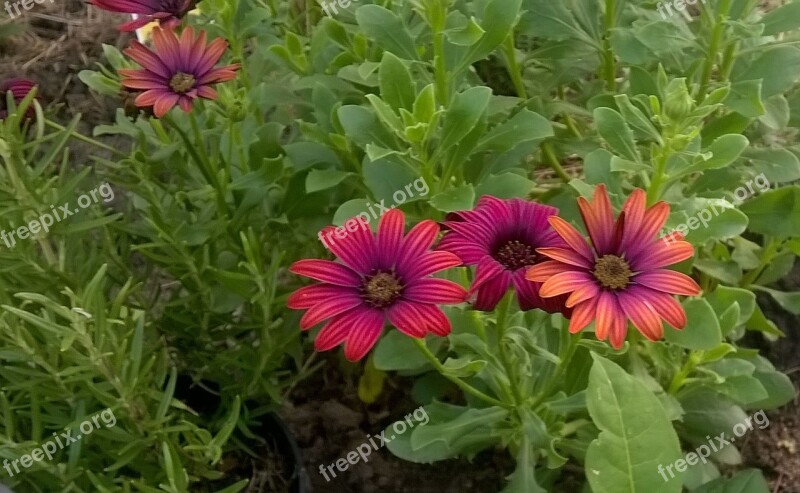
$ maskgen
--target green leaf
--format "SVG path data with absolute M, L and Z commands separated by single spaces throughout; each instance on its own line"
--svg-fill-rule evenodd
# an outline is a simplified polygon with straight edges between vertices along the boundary
M 598 132 L 612 150 L 624 158 L 631 161 L 640 162 L 641 158 L 638 150 L 631 130 L 620 113 L 610 108 L 605 107 L 595 108 L 593 113 Z
M 364 181 L 378 202 L 382 202 L 385 207 L 398 206 L 408 202 L 421 199 L 427 193 L 428 187 L 420 191 L 414 187 L 414 183 L 425 183 L 412 168 L 393 156 L 388 156 L 379 160 L 365 162 L 363 166 L 363 172 Z
M 376 5 L 363 5 L 356 10 L 355 16 L 361 30 L 368 37 L 372 39 L 385 50 L 409 60 L 418 60 L 415 44 L 412 37 L 399 16 L 386 8 Z
M 382 99 L 397 111 L 401 108 L 412 110 L 416 96 L 416 92 L 410 72 L 402 61 L 392 53 L 387 51 L 384 55 L 382 59 L 379 71 L 379 75 L 381 95 Z
M 469 184 L 451 188 L 436 195 L 431 198 L 430 204 L 439 211 L 448 212 L 471 209 L 475 202 L 475 191 L 473 186 Z
M 708 301 L 703 298 L 693 298 L 685 301 L 683 305 L 687 316 L 687 326 L 680 331 L 669 329 L 665 331 L 665 337 L 667 341 L 685 348 L 696 350 L 707 350 L 715 348 L 722 343 L 722 335 L 717 316 Z
M 428 363 L 427 359 L 423 356 L 412 340 L 407 336 L 396 330 L 391 330 L 380 340 L 374 352 L 374 364 L 376 369 L 384 371 L 417 370 L 425 367 Z
M 554 135 L 552 126 L 549 120 L 538 114 L 527 109 L 523 109 L 511 118 L 490 130 L 479 142 L 476 151 L 489 150 L 500 152 L 507 152 L 522 143 L 543 140 Z
M 486 58 L 499 46 L 505 41 L 508 36 L 513 36 L 513 28 L 516 23 L 523 0 L 487 0 L 481 19 L 481 27 L 485 32 L 481 39 L 471 47 L 463 57 L 457 72 L 463 70 L 474 63 Z
M 665 482 L 658 471 L 658 465 L 672 463 L 681 458 L 681 450 L 677 435 L 660 402 L 644 384 L 614 363 L 596 354 L 592 354 L 594 362 L 590 371 L 587 398 L 588 410 L 595 424 L 601 431 L 597 439 L 591 442 L 587 450 L 585 464 L 586 477 L 594 493 L 680 493 L 682 485 L 682 473 L 678 472 L 675 479 Z M 652 447 L 655 442 L 659 447 Z
M 311 193 L 335 187 L 352 174 L 344 171 L 330 169 L 326 170 L 321 170 L 313 169 L 306 177 L 306 192 Z
M 783 32 L 791 31 L 800 28 L 800 2 L 796 1 L 792 1 L 784 5 L 769 11 L 760 21 L 764 26 L 763 36 L 771 36 Z
M 768 293 L 782 308 L 795 315 L 800 315 L 800 292 L 784 292 L 756 285 L 752 285 L 754 289 Z
M 691 493 L 772 493 L 760 470 L 753 469 L 738 472 L 732 478 L 721 477 L 696 489 L 692 490 Z
M 749 218 L 749 229 L 756 233 L 779 237 L 800 237 L 800 187 L 792 186 L 769 191 L 762 194 L 742 204 L 740 208 Z
M 456 95 L 451 105 L 446 112 L 442 133 L 442 138 L 437 151 L 444 152 L 456 145 L 474 128 L 485 114 L 492 91 L 489 87 L 476 86 Z
M 492 195 L 501 199 L 524 197 L 533 189 L 535 183 L 515 173 L 509 172 L 498 175 L 491 175 L 483 180 L 476 187 L 476 196 L 480 198 L 484 195 Z

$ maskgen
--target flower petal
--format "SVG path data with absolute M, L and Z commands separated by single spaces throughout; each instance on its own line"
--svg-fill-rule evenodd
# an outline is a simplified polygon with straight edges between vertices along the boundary
M 349 361 L 354 362 L 363 358 L 372 348 L 379 339 L 383 329 L 385 317 L 381 311 L 365 308 L 357 312 L 352 322 L 351 328 L 346 340 L 344 354 Z
M 586 272 L 563 272 L 553 276 L 543 283 L 539 294 L 544 297 L 550 297 L 570 293 L 586 283 L 597 284 L 592 277 Z
M 477 295 L 473 303 L 473 307 L 477 310 L 484 311 L 492 311 L 496 306 L 508 290 L 511 282 L 511 272 L 502 269 L 496 276 L 485 282 L 480 285 L 477 290 L 473 287 L 470 292 L 471 294 L 476 293 Z
M 342 286 L 356 287 L 361 285 L 362 281 L 361 277 L 352 270 L 346 266 L 332 261 L 315 259 L 305 259 L 294 263 L 289 270 L 293 273 L 320 281 Z
M 345 293 L 356 292 L 351 288 L 326 284 L 316 284 L 307 286 L 300 288 L 289 296 L 287 303 L 288 308 L 293 309 L 307 309 L 327 299 L 344 295 Z
M 659 341 L 663 336 L 663 325 L 661 319 L 649 303 L 629 292 L 619 293 L 618 300 L 619 304 L 626 315 L 632 322 L 635 327 L 648 339 L 652 341 Z
M 570 319 L 569 332 L 574 334 L 579 332 L 588 326 L 596 317 L 597 297 L 583 302 L 575 306 Z
M 607 291 L 603 291 L 598 298 L 596 313 L 596 335 L 599 340 L 605 340 L 610 337 L 612 346 L 616 349 L 620 348 L 624 340 L 627 330 L 626 316 L 619 305 L 615 294 Z
M 429 331 L 428 328 L 428 322 L 419 310 L 417 310 L 417 304 L 405 301 L 399 301 L 392 305 L 387 311 L 387 315 L 390 322 L 393 326 L 406 335 L 410 337 L 420 339 L 425 337 Z
M 555 275 L 567 271 L 576 271 L 580 269 L 578 267 L 562 263 L 562 262 L 551 260 L 547 260 L 530 267 L 525 274 L 525 278 L 530 281 L 539 282 L 543 282 Z
M 424 254 L 416 263 L 399 273 L 404 278 L 409 281 L 427 276 L 451 268 L 461 266 L 462 262 L 460 258 L 454 254 L 446 251 L 435 251 Z
M 400 255 L 403 242 L 403 235 L 405 231 L 405 218 L 403 212 L 398 209 L 392 209 L 386 213 L 381 217 L 378 225 L 377 242 L 377 248 L 378 254 L 381 258 L 381 263 L 384 268 L 388 268 L 392 266 Z
M 573 250 L 590 262 L 594 260 L 594 254 L 583 236 L 578 231 L 575 227 L 563 219 L 557 216 L 550 216 L 548 219 L 550 224 L 558 234 L 569 246 Z
M 589 269 L 593 267 L 593 263 L 577 253 L 573 250 L 561 248 L 547 247 L 535 249 L 537 252 L 552 259 L 568 264 Z
M 657 291 L 686 296 L 696 296 L 700 294 L 701 289 L 697 283 L 690 277 L 685 274 L 679 272 L 663 269 L 639 273 L 632 279 L 635 283 Z
M 299 325 L 302 330 L 307 330 L 324 320 L 331 318 L 358 306 L 364 304 L 362 298 L 354 291 L 339 296 L 327 299 L 309 308 L 301 318 Z
M 435 278 L 417 280 L 403 290 L 403 298 L 415 302 L 434 304 L 456 304 L 464 302 L 467 297 L 467 292 L 463 287 L 454 282 L 448 280 Z

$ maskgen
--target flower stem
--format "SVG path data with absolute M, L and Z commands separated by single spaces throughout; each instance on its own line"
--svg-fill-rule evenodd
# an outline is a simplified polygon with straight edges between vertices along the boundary
M 669 155 L 663 147 L 661 151 L 655 159 L 655 169 L 649 186 L 647 192 L 647 202 L 648 206 L 651 206 L 661 198 L 662 190 L 664 183 L 667 162 Z
M 499 400 L 489 396 L 468 384 L 459 378 L 448 373 L 447 370 L 433 353 L 428 348 L 424 339 L 412 339 L 420 351 L 437 371 L 443 376 L 449 380 L 465 392 L 492 405 L 502 407 L 510 410 L 512 406 Z
M 714 19 L 715 24 L 713 28 L 706 58 L 703 68 L 697 99 L 698 103 L 702 103 L 706 97 L 714 66 L 715 66 L 718 53 L 719 52 L 725 25 L 725 21 L 731 6 L 731 0 L 720 0 L 718 7 L 718 11 Z M 733 52 L 727 55 L 732 56 Z
M 605 4 L 604 27 L 605 31 L 603 39 L 603 52 L 602 56 L 603 62 L 603 77 L 606 82 L 606 87 L 609 92 L 614 92 L 616 89 L 616 67 L 615 56 L 612 49 L 610 39 L 611 31 L 615 26 L 616 0 L 605 0 Z
M 513 299 L 514 291 L 510 289 L 502 299 L 498 306 L 496 328 L 499 357 L 509 381 L 513 398 L 516 406 L 522 405 L 524 400 L 519 388 L 519 384 L 515 370 L 508 357 L 504 342 L 504 338 L 508 323 L 508 313 Z
M 514 36 L 513 31 L 507 38 L 503 46 L 503 49 L 507 62 L 508 71 L 518 97 L 524 99 L 528 98 L 526 89 L 523 82 L 522 73 L 517 60 Z
M 547 162 L 557 175 L 564 183 L 568 183 L 571 181 L 571 177 L 566 172 L 563 168 L 553 149 L 551 142 L 543 142 L 541 145 L 542 152 Z

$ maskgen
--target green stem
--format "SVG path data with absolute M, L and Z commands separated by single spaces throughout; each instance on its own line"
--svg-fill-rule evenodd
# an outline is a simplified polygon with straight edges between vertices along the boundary
M 744 276 L 740 282 L 740 287 L 745 288 L 754 283 L 772 261 L 774 257 L 780 249 L 782 243 L 774 238 L 770 238 L 761 256 L 759 266 L 756 268 L 750 271 Z
M 506 58 L 508 71 L 518 97 L 524 99 L 528 98 L 526 89 L 523 82 L 522 73 L 518 63 L 513 32 L 507 38 L 503 46 L 503 50 Z
M 468 384 L 459 378 L 448 373 L 446 369 L 434 354 L 428 348 L 424 339 L 412 339 L 422 354 L 440 374 L 453 383 L 465 392 L 492 405 L 502 407 L 510 410 L 512 406 L 499 400 L 489 396 Z
M 603 62 L 603 77 L 606 82 L 606 87 L 609 92 L 614 92 L 616 89 L 616 67 L 615 56 L 610 42 L 611 31 L 615 26 L 616 0 L 605 0 L 604 29 L 605 31 L 603 41 L 603 52 L 602 56 Z
M 434 36 L 434 55 L 436 92 L 438 104 L 447 108 L 449 101 L 449 85 L 444 48 L 444 32 L 441 30 L 437 30 Z
M 652 205 L 660 199 L 666 175 L 666 167 L 669 154 L 667 153 L 665 148 L 661 148 L 661 151 L 655 159 L 655 168 L 650 185 L 647 191 L 647 201 L 648 205 Z
M 562 167 L 560 162 L 555 153 L 551 142 L 544 142 L 540 145 L 547 162 L 561 180 L 565 183 L 570 183 L 571 178 Z
M 70 133 L 72 137 L 110 152 L 119 157 L 127 157 L 128 155 L 114 148 L 74 131 Z M 65 127 L 49 120 L 45 120 L 45 124 L 60 131 L 66 131 Z
M 720 0 L 718 7 L 718 11 L 715 18 L 715 23 L 712 32 L 708 50 L 704 64 L 697 98 L 698 103 L 702 103 L 706 97 L 707 92 L 722 40 L 726 18 L 730 9 L 731 4 L 731 0 Z
M 509 290 L 498 305 L 496 329 L 499 357 L 509 382 L 511 388 L 511 392 L 516 406 L 522 405 L 524 399 L 519 388 L 519 383 L 515 372 L 507 353 L 504 342 L 504 338 L 508 323 L 508 315 L 514 294 L 514 290 Z
M 703 351 L 691 351 L 684 365 L 681 369 L 673 378 L 668 389 L 668 393 L 671 395 L 675 395 L 680 389 L 684 385 L 685 381 L 688 376 L 702 359 Z

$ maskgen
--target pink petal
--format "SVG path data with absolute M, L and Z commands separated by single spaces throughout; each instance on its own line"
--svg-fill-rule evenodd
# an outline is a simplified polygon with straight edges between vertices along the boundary
M 632 279 L 635 283 L 657 291 L 686 296 L 697 296 L 701 291 L 700 287 L 691 277 L 679 272 L 663 269 L 659 269 L 638 274 Z
M 421 278 L 451 268 L 461 266 L 463 262 L 456 255 L 447 251 L 435 251 L 426 253 L 418 261 L 401 273 L 405 279 L 411 280 Z
M 305 259 L 294 263 L 289 270 L 293 273 L 320 281 L 342 286 L 359 287 L 362 283 L 361 277 L 352 270 L 344 265 L 331 261 L 315 259 Z
M 428 332 L 428 321 L 417 308 L 418 304 L 405 301 L 399 301 L 391 306 L 387 312 L 388 319 L 393 326 L 406 335 L 410 337 L 419 339 L 424 338 Z
M 307 330 L 322 321 L 340 314 L 358 306 L 363 304 L 363 300 L 354 291 L 334 298 L 330 298 L 311 307 L 301 318 L 299 326 L 303 330 Z
M 178 101 L 180 97 L 178 94 L 174 94 L 168 93 L 160 96 L 156 102 L 153 108 L 154 113 L 157 118 L 160 118 L 167 114 L 175 105 Z
M 377 240 L 377 246 L 378 254 L 382 258 L 381 263 L 387 268 L 394 265 L 400 254 L 403 242 L 403 235 L 405 231 L 405 220 L 403 212 L 398 209 L 392 209 L 384 214 L 380 219 L 378 227 Z
M 508 290 L 511 283 L 511 273 L 503 269 L 500 273 L 491 279 L 481 284 L 476 291 L 473 286 L 471 293 L 477 292 L 477 296 L 473 304 L 474 308 L 481 311 L 489 311 L 493 310 Z
M 403 291 L 403 298 L 408 300 L 422 303 L 437 304 L 456 304 L 464 302 L 467 297 L 467 292 L 461 286 L 454 282 L 443 279 L 433 278 L 416 280 L 412 285 L 406 287 Z
M 349 361 L 354 362 L 363 358 L 372 348 L 379 339 L 383 329 L 384 323 L 384 316 L 382 312 L 377 310 L 364 308 L 357 311 L 352 323 L 351 329 L 345 342 L 345 356 Z
M 540 291 L 540 295 L 547 298 L 572 292 L 586 283 L 595 284 L 594 280 L 587 272 L 562 272 L 550 278 L 542 284 Z
M 635 327 L 648 339 L 652 341 L 659 341 L 663 336 L 663 326 L 660 318 L 652 307 L 646 301 L 628 292 L 619 293 L 618 300 L 619 304 L 626 315 L 632 322 Z
M 338 297 L 342 296 L 347 293 L 355 293 L 356 291 L 351 288 L 326 284 L 317 284 L 302 287 L 290 295 L 287 301 L 288 308 L 293 309 L 307 309 L 327 299 Z

